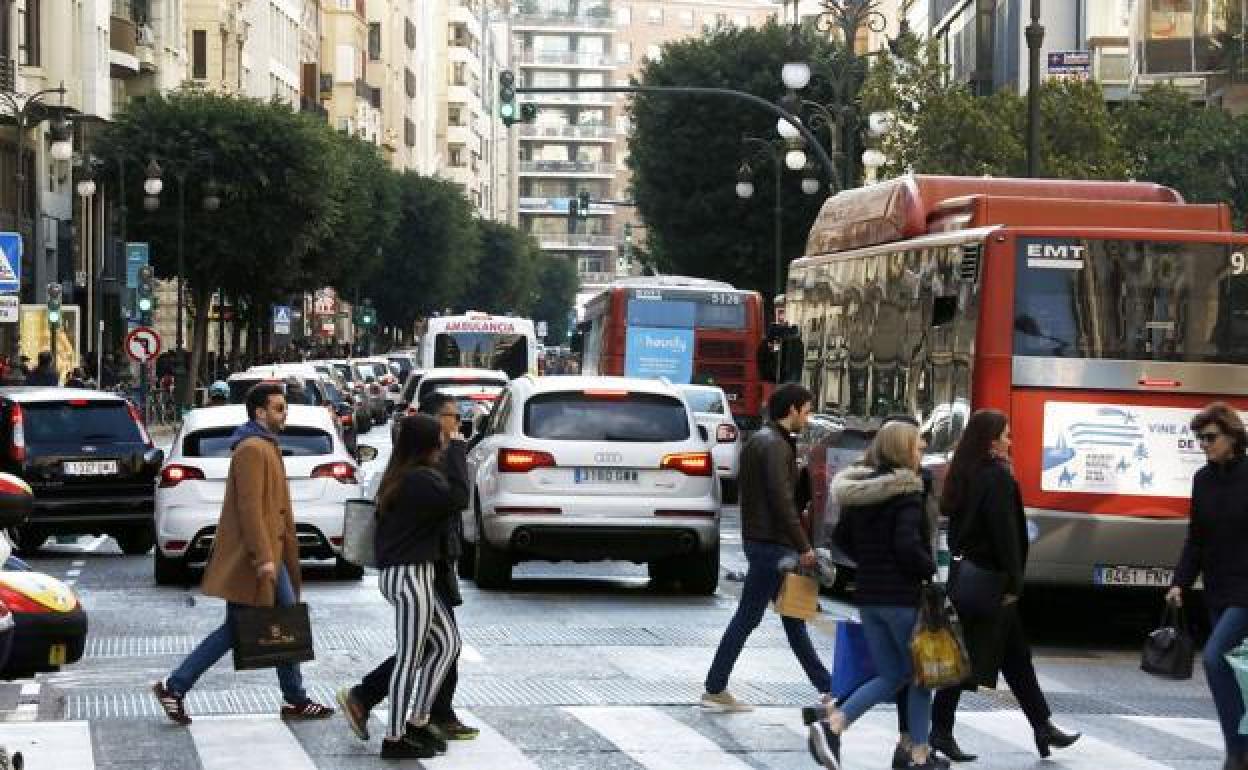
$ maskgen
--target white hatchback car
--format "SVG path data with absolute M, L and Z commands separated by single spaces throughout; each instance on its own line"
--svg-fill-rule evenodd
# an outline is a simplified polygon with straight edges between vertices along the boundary
M 243 404 L 196 409 L 187 414 L 162 467 L 155 492 L 155 537 L 154 578 L 159 585 L 189 582 L 190 570 L 207 562 L 226 489 L 226 481 L 232 449 L 231 436 L 247 419 Z M 344 502 L 361 496 L 358 460 L 349 453 L 329 415 L 323 408 L 294 404 L 289 406 L 287 425 L 279 438 L 289 483 L 301 556 L 306 559 L 336 559 L 335 570 L 340 579 L 359 579 L 363 570 L 341 558 Z M 366 461 L 376 456 L 371 447 L 360 447 L 359 458 Z
M 720 494 L 707 441 L 678 390 L 662 381 L 609 377 L 524 377 L 509 382 L 489 416 L 483 418 L 468 452 L 471 504 L 463 517 L 466 548 L 459 570 L 484 589 L 506 586 L 515 563 L 526 560 L 624 560 L 648 564 L 653 579 L 680 581 L 688 592 L 713 594 L 719 580 Z
M 682 385 L 675 386 L 683 395 L 693 412 L 697 423 L 706 428 L 710 439 L 717 474 L 720 479 L 723 500 L 727 503 L 736 503 L 737 489 L 738 462 L 742 444 L 741 433 L 736 424 L 726 395 L 720 387 L 700 385 Z

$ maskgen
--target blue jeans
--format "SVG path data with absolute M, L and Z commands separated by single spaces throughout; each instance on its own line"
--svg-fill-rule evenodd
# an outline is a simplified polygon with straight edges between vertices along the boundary
M 913 667 L 910 650 L 910 640 L 917 618 L 917 608 L 886 606 L 863 606 L 860 611 L 864 634 L 877 672 L 876 677 L 862 685 L 847 699 L 842 708 L 847 724 L 851 724 L 877 704 L 893 701 L 902 687 L 906 685 L 906 703 L 909 732 L 914 742 L 921 745 L 929 742 L 931 707 L 931 691 L 912 684 Z
M 725 690 L 732 670 L 748 638 L 760 622 L 769 604 L 777 595 L 783 582 L 783 575 L 777 566 L 785 556 L 794 555 L 793 549 L 781 545 L 747 540 L 742 546 L 749 565 L 736 611 L 722 637 L 705 682 L 706 692 L 717 694 Z M 831 689 L 831 675 L 820 660 L 810 639 L 805 622 L 795 618 L 783 617 L 782 622 L 790 646 L 811 683 L 819 693 L 829 693 Z
M 214 665 L 228 652 L 232 651 L 233 637 L 232 625 L 234 614 L 242 605 L 227 602 L 225 622 L 203 639 L 166 681 L 166 687 L 175 694 L 186 695 L 204 673 Z M 284 699 L 289 704 L 300 705 L 308 701 L 298 664 L 284 664 L 277 667 L 277 674 Z M 284 565 L 279 564 L 277 568 L 276 601 L 279 606 L 293 606 L 297 601 L 291 581 Z
M 1212 632 L 1203 650 L 1202 656 L 1208 685 L 1212 695 L 1229 756 L 1235 757 L 1248 755 L 1248 738 L 1239 734 L 1240 722 L 1245 712 L 1243 696 L 1235 676 L 1224 655 L 1239 645 L 1248 635 L 1248 607 L 1229 607 L 1211 610 Z

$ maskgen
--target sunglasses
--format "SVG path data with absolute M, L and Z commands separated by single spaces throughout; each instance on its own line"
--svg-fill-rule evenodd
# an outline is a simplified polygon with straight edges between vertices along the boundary
M 1197 438 L 1201 444 L 1213 444 L 1222 434 L 1219 432 L 1202 432 L 1197 434 Z

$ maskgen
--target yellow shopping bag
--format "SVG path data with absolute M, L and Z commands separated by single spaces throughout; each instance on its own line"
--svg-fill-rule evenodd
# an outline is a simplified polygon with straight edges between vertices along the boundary
M 784 581 L 775 602 L 776 611 L 782 616 L 805 620 L 813 619 L 818 610 L 818 594 L 819 590 L 818 581 L 813 577 L 790 572 L 785 575 Z

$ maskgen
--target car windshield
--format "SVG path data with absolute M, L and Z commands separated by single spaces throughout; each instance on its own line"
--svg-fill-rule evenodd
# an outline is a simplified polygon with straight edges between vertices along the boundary
M 435 391 L 457 396 L 475 394 L 498 396 L 505 384 L 493 379 L 479 378 L 445 379 L 426 377 L 420 382 L 418 400 L 422 400 Z
M 693 412 L 708 414 L 725 414 L 723 403 L 723 396 L 721 392 L 716 390 L 691 390 L 684 390 L 684 395 Z
M 141 443 L 142 439 L 137 425 L 123 402 L 112 401 L 72 401 L 67 402 L 21 403 L 25 440 L 29 445 L 50 444 L 85 444 L 110 442 Z
M 562 392 L 537 395 L 529 400 L 525 409 L 524 429 L 527 436 L 544 439 L 578 441 L 665 442 L 687 440 L 690 432 L 685 404 L 677 399 L 657 394 L 635 393 L 600 395 L 576 392 Z
M 333 438 L 326 432 L 316 428 L 293 426 L 288 426 L 278 437 L 283 456 L 300 457 L 329 455 L 333 453 Z M 183 440 L 182 453 L 184 457 L 207 458 L 225 458 L 231 455 L 233 445 L 232 436 L 238 426 L 223 426 L 194 431 L 187 435 Z

